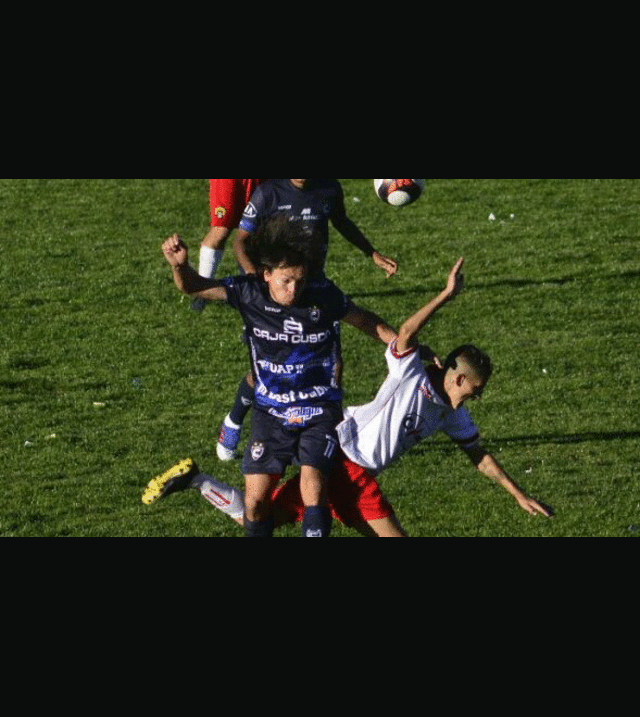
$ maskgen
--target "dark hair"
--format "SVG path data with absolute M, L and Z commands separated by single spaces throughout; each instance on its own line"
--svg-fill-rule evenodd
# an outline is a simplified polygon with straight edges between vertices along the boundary
M 463 359 L 477 374 L 480 379 L 486 384 L 492 376 L 493 368 L 491 360 L 487 354 L 478 348 L 472 345 L 464 345 L 454 350 L 446 360 L 444 368 L 446 371 L 450 369 L 456 370 L 458 366 L 458 359 Z
M 256 232 L 247 243 L 247 254 L 254 265 L 260 270 L 272 270 L 279 267 L 293 267 L 304 266 L 308 273 L 315 271 L 316 267 L 320 265 L 322 241 L 317 234 L 309 229 L 302 220 L 295 219 L 283 214 L 277 214 L 261 222 Z

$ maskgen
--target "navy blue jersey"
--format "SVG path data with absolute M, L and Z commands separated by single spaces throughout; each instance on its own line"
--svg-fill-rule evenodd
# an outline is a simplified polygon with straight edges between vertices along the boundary
M 305 189 L 297 189 L 289 179 L 272 179 L 257 187 L 239 225 L 241 229 L 254 233 L 261 221 L 276 214 L 283 213 L 294 219 L 298 219 L 317 232 L 323 242 L 322 253 L 322 274 L 328 251 L 329 237 L 329 222 L 340 223 L 346 219 L 346 212 L 342 187 L 337 179 L 310 179 Z
M 229 305 L 240 312 L 244 321 L 251 357 L 253 374 L 256 380 L 255 407 L 277 417 L 286 425 L 302 425 L 325 412 L 324 408 L 341 403 L 342 393 L 337 378 L 337 369 L 341 360 L 339 322 L 351 309 L 352 303 L 330 280 L 306 288 L 296 306 L 284 307 L 271 300 L 266 284 L 256 276 L 226 278 L 223 283 L 227 290 Z

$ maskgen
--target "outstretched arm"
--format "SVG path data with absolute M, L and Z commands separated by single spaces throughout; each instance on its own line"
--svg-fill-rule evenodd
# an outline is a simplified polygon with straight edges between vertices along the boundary
M 377 266 L 387 273 L 387 279 L 396 274 L 398 270 L 398 266 L 395 261 L 380 254 L 370 243 L 355 223 L 345 215 L 333 220 L 334 227 L 343 237 L 367 256 L 371 258 Z
M 422 309 L 404 323 L 400 330 L 397 345 L 397 349 L 401 354 L 418 345 L 418 334 L 438 310 L 455 297 L 463 289 L 464 278 L 461 272 L 465 260 L 461 257 L 452 270 L 447 283 L 447 287 L 434 299 Z
M 353 305 L 349 313 L 345 316 L 343 320 L 361 331 L 372 338 L 388 346 L 391 342 L 397 338 L 397 332 L 379 317 L 375 314 L 355 305 Z
M 245 230 L 239 229 L 233 243 L 233 251 L 239 265 L 246 274 L 256 274 L 257 270 L 248 255 L 246 250 L 246 246 L 251 234 Z
M 547 507 L 533 499 L 527 496 L 521 488 L 517 486 L 491 454 L 490 454 L 480 446 L 476 445 L 474 447 L 463 449 L 468 456 L 479 471 L 505 489 L 509 494 L 513 496 L 523 510 L 532 515 L 540 514 L 548 518 L 553 517 L 553 512 Z
M 172 269 L 174 281 L 179 290 L 186 294 L 213 301 L 227 301 L 227 290 L 218 281 L 201 277 L 189 264 L 187 247 L 177 233 L 165 241 L 162 248 L 165 258 Z

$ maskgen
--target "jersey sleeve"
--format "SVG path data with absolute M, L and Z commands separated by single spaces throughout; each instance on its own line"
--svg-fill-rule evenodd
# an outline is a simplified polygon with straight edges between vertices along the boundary
M 397 349 L 397 340 L 394 340 L 387 349 L 386 354 L 386 358 L 389 370 L 389 375 L 395 378 L 401 378 L 418 373 L 424 373 L 425 369 L 420 359 L 420 355 L 418 347 L 412 348 L 401 354 Z
M 470 448 L 475 445 L 480 441 L 480 433 L 477 427 L 466 408 L 462 407 L 455 411 L 447 418 L 443 430 L 460 448 Z
M 265 194 L 264 188 L 262 185 L 256 189 L 244 211 L 242 218 L 239 225 L 239 228 L 250 233 L 255 233 L 260 223 L 267 215 L 267 198 Z
M 345 206 L 344 191 L 341 184 L 336 179 L 335 184 L 335 195 L 331 207 L 330 221 L 334 224 L 342 224 L 347 217 L 346 207 Z
M 241 311 L 247 300 L 247 277 L 228 277 L 221 281 L 227 292 L 227 304 L 237 311 Z
M 321 292 L 332 317 L 332 321 L 341 321 L 353 309 L 353 302 L 331 281 L 326 279 L 317 287 Z

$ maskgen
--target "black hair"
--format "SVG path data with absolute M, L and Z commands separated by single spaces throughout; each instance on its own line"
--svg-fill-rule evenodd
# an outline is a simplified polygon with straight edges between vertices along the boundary
M 491 360 L 487 354 L 473 345 L 464 345 L 454 350 L 447 358 L 444 367 L 445 371 L 451 369 L 456 370 L 458 365 L 458 359 L 463 359 L 477 374 L 480 379 L 486 384 L 492 376 L 493 368 Z
M 288 216 L 284 214 L 277 214 L 261 222 L 256 232 L 247 243 L 247 253 L 250 259 L 259 271 L 302 266 L 310 273 L 315 272 L 321 263 L 321 250 L 323 242 L 321 238 L 300 220 Z

